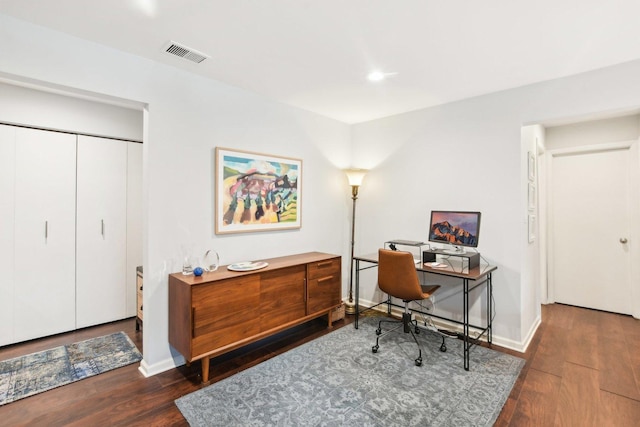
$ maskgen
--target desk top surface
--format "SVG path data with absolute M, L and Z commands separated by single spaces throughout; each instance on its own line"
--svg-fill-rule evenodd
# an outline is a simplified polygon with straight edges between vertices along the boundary
M 439 267 L 432 267 L 428 265 L 431 263 L 421 263 L 416 265 L 416 270 L 436 274 L 473 280 L 481 279 L 497 269 L 495 265 L 482 264 L 470 270 L 466 269 L 461 271 L 451 266 L 447 266 L 443 268 Z M 354 256 L 354 260 L 362 261 L 375 264 L 378 264 L 378 253 L 369 254 Z

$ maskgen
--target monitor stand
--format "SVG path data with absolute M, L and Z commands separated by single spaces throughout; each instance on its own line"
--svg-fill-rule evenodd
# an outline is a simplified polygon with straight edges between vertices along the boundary
M 438 255 L 446 255 L 450 256 L 459 257 L 463 259 L 463 264 L 468 259 L 468 268 L 472 269 L 480 266 L 480 253 L 471 251 L 467 252 L 460 248 L 456 252 L 452 249 L 430 249 L 423 252 L 423 263 L 436 262 Z
M 442 253 L 446 254 L 455 255 L 461 255 L 465 253 L 465 252 L 464 248 L 459 247 L 455 247 L 452 249 L 444 249 L 443 248 Z

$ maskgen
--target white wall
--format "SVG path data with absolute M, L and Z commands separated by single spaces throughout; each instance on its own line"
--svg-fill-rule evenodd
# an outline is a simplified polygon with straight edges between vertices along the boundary
M 541 320 L 541 303 L 546 301 L 546 284 L 543 291 L 542 281 L 546 283 L 546 269 L 541 269 L 541 248 L 545 248 L 546 242 L 544 231 L 546 226 L 542 201 L 544 198 L 544 189 L 541 184 L 544 180 L 544 170 L 540 171 L 540 163 L 538 155 L 539 149 L 545 145 L 545 129 L 540 125 L 531 125 L 521 128 L 521 156 L 522 184 L 521 188 L 523 225 L 521 234 L 522 250 L 522 278 L 521 285 L 522 289 L 521 302 L 522 311 L 521 318 L 521 341 L 527 345 L 532 338 L 535 331 Z M 529 173 L 529 155 L 533 155 L 533 179 Z M 533 208 L 530 204 L 529 195 L 530 187 L 532 190 Z M 533 241 L 528 237 L 531 231 L 533 235 Z M 533 218 L 530 231 L 529 218 Z
M 636 140 L 640 135 L 640 115 L 634 114 L 618 117 L 552 126 L 546 126 L 546 147 L 550 150 L 572 147 L 579 147 L 592 145 Z
M 78 91 L 105 95 L 146 105 L 143 152 L 144 166 L 144 308 L 144 359 L 141 370 L 148 375 L 174 366 L 182 358 L 172 352 L 168 343 L 167 274 L 177 270 L 180 245 L 191 246 L 197 254 L 211 247 L 219 252 L 223 263 L 264 258 L 316 250 L 347 255 L 349 206 L 350 196 L 346 178 L 340 169 L 350 164 L 350 129 L 348 125 L 267 100 L 251 93 L 89 42 L 0 15 L 0 72 L 7 78 L 30 80 Z M 302 228 L 298 230 L 217 236 L 213 232 L 213 184 L 214 150 L 216 145 L 303 159 L 304 199 L 302 209 Z
M 516 347 L 520 339 L 521 321 L 521 230 L 520 127 L 502 126 L 503 121 L 520 123 L 510 94 L 504 93 L 491 97 L 478 98 L 405 114 L 354 126 L 355 159 L 363 159 L 361 166 L 371 168 L 361 191 L 358 220 L 359 232 L 359 252 L 374 252 L 388 239 L 427 240 L 430 210 L 466 210 L 482 212 L 478 249 L 487 261 L 500 267 L 493 275 L 494 291 L 497 315 L 494 332 L 495 338 L 502 337 L 502 344 Z M 438 282 L 451 284 L 435 295 L 437 310 L 461 321 L 461 286 L 438 278 Z M 472 297 L 471 322 L 478 324 L 486 321 L 481 308 L 485 306 L 484 292 L 476 292 Z M 361 292 L 363 298 L 374 299 L 375 274 Z
M 528 338 L 539 319 L 538 285 L 532 271 L 538 268 L 536 258 L 529 253 L 529 246 L 523 243 L 526 238 L 526 153 L 521 141 L 521 129 L 523 125 L 616 111 L 637 109 L 640 104 L 640 86 L 636 83 L 640 71 L 640 60 L 616 66 L 574 76 L 487 95 L 357 125 L 353 129 L 354 158 L 357 166 L 371 169 L 360 191 L 356 252 L 366 253 L 373 252 L 387 240 L 396 238 L 427 240 L 428 212 L 437 209 L 481 210 L 483 215 L 478 249 L 487 260 L 499 266 L 494 277 L 496 310 L 494 342 L 516 348 L 524 348 Z M 362 298 L 375 299 L 375 277 L 368 275 Z M 455 306 L 447 299 L 438 303 L 438 309 L 454 313 Z M 479 296 L 472 312 L 472 320 L 478 319 L 481 300 Z
M 32 88 L 6 83 L 10 80 L 5 78 L 5 82 L 0 81 L 0 121 L 7 124 L 26 125 L 43 129 L 53 130 L 137 141 L 142 141 L 143 122 L 142 105 L 138 104 L 137 109 L 113 105 L 95 101 L 67 96 L 60 93 L 46 92 Z

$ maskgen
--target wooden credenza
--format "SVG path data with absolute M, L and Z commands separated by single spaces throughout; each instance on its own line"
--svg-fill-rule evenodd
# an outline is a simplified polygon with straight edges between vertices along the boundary
M 332 310 L 341 304 L 341 256 L 317 252 L 310 252 L 295 255 L 262 260 L 270 264 L 263 269 L 247 272 L 236 272 L 227 270 L 226 266 L 221 266 L 217 271 L 206 273 L 199 277 L 174 273 L 169 276 L 169 343 L 183 355 L 188 362 L 202 359 L 202 381 L 209 382 L 209 359 L 320 316 L 327 315 L 328 327 L 332 326 Z

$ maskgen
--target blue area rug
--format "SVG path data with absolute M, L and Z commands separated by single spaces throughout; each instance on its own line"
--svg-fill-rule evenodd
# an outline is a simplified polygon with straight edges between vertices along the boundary
M 417 335 L 423 344 L 423 367 L 414 366 L 417 348 L 410 336 L 393 332 L 381 340 L 379 352 L 373 355 L 371 348 L 375 343 L 376 318 L 363 318 L 359 331 L 347 326 L 193 393 L 177 399 L 175 403 L 191 426 L 417 426 L 491 426 L 497 418 L 524 364 L 523 359 L 482 347 L 472 348 L 470 372 L 463 369 L 462 342 L 454 339 L 447 340 L 447 353 L 439 352 L 441 338 L 427 331 Z
M 48 390 L 133 363 L 141 360 L 142 356 L 128 336 L 123 331 L 112 334 L 75 343 L 3 361 L 0 361 L 0 406 L 5 404 Z

